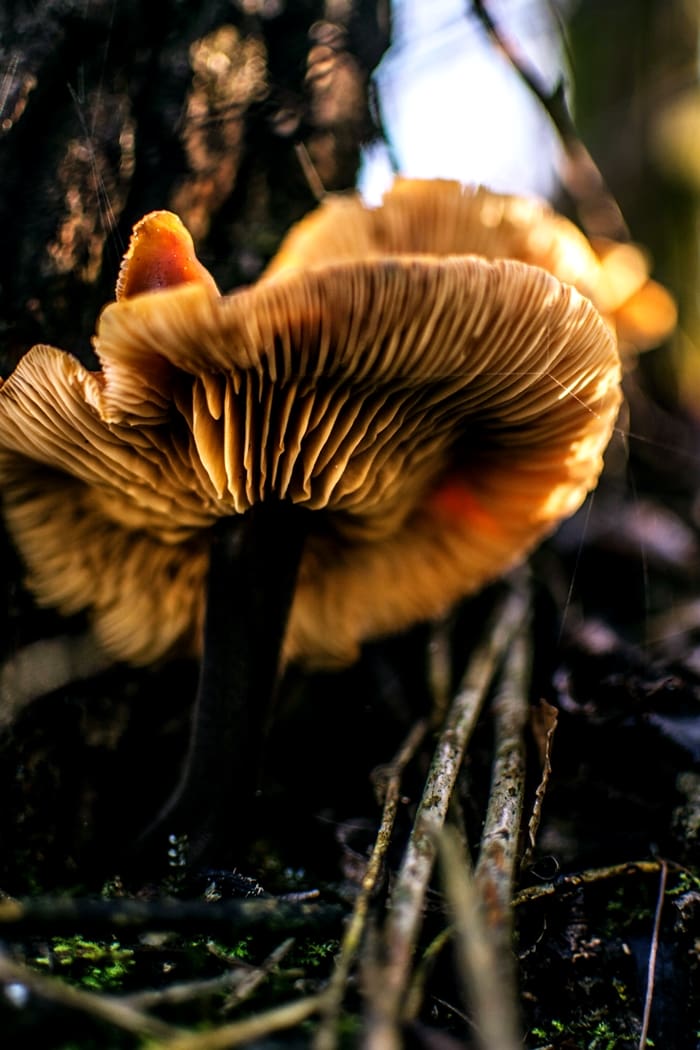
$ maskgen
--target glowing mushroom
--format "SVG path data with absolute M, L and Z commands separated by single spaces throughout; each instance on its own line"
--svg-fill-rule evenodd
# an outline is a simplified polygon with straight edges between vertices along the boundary
M 28 568 L 28 584 L 40 602 L 70 613 L 87 608 L 103 646 L 116 657 L 143 664 L 180 649 L 199 654 L 207 638 L 199 705 L 207 704 L 172 818 L 203 831 L 219 781 L 233 776 L 230 754 L 205 767 L 204 798 L 184 800 L 200 773 L 200 727 L 237 753 L 229 710 L 254 719 L 273 683 L 281 643 L 284 659 L 324 666 L 352 661 L 361 642 L 436 615 L 513 566 L 580 504 L 598 478 L 620 402 L 618 356 L 610 332 L 589 300 L 539 268 L 508 260 L 490 262 L 480 257 L 382 257 L 278 274 L 275 279 L 223 297 L 194 258 L 190 238 L 174 217 L 157 213 L 142 220 L 121 271 L 118 300 L 102 312 L 94 341 L 101 371 L 89 372 L 69 355 L 47 346 L 34 347 L 0 389 L 0 483 L 7 523 Z M 210 561 L 210 601 L 204 631 L 206 579 Z
M 368 207 L 357 194 L 329 195 L 321 205 L 291 229 L 266 272 L 267 280 L 290 270 L 338 261 L 401 254 L 425 253 L 443 255 L 474 253 L 490 258 L 511 258 L 544 268 L 566 283 L 572 284 L 588 297 L 616 331 L 621 351 L 643 350 L 661 343 L 676 326 L 676 309 L 672 298 L 662 286 L 649 278 L 649 259 L 643 250 L 632 243 L 620 244 L 599 239 L 591 243 L 577 227 L 542 201 L 494 193 L 485 188 L 466 186 L 454 181 L 397 178 L 378 207 Z

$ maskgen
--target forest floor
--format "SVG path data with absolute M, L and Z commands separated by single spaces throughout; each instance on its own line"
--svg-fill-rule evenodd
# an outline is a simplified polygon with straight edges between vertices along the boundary
M 629 436 L 615 438 L 600 487 L 582 510 L 533 556 L 528 568 L 457 609 L 450 619 L 365 648 L 357 665 L 343 673 L 308 676 L 291 670 L 281 686 L 258 798 L 245 842 L 232 838 L 230 871 L 188 870 L 185 843 L 174 841 L 165 878 L 123 867 L 124 852 L 172 788 L 186 740 L 197 668 L 185 662 L 139 671 L 120 666 L 69 684 L 16 713 L 0 742 L 0 1027 L 6 1047 L 82 1048 L 368 1046 L 587 1048 L 659 1047 L 674 1050 L 700 1047 L 700 600 L 697 596 L 700 459 L 695 425 L 655 403 L 637 381 L 628 378 Z M 49 613 L 38 613 L 17 583 L 10 613 L 17 648 L 30 643 L 20 628 L 30 617 L 37 638 L 66 631 Z

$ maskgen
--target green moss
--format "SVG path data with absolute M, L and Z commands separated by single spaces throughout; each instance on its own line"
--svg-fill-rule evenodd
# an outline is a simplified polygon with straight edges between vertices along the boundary
M 49 953 L 33 959 L 34 964 L 41 968 L 50 968 L 77 984 L 94 991 L 116 990 L 122 988 L 128 974 L 134 963 L 134 951 L 125 949 L 117 942 L 104 942 L 87 940 L 79 936 L 69 938 L 53 938 L 50 944 Z
M 686 869 L 681 871 L 676 874 L 673 885 L 668 888 L 666 895 L 669 897 L 675 897 L 680 896 L 690 891 L 697 891 L 700 887 L 700 877 L 691 871 Z
M 584 1028 L 577 1024 L 568 1024 L 558 1019 L 552 1019 L 544 1025 L 533 1027 L 530 1031 L 529 1045 L 534 1046 L 533 1040 L 545 1045 L 575 1047 L 580 1050 L 629 1050 L 637 1044 L 637 1040 L 621 1034 L 606 1020 L 598 1020 L 592 1029 L 588 1025 Z M 652 1047 L 653 1043 L 647 1039 L 647 1046 Z
M 310 940 L 300 943 L 292 958 L 296 964 L 305 968 L 317 968 L 330 958 L 334 957 L 339 949 L 339 941 L 334 939 L 323 941 Z
M 237 941 L 233 944 L 223 944 L 216 942 L 218 954 L 231 960 L 238 960 L 242 961 L 253 962 L 251 951 L 253 940 L 252 934 Z
M 620 1045 L 618 1035 L 613 1030 L 608 1022 L 601 1021 L 596 1026 L 594 1030 L 593 1038 L 588 1045 L 588 1050 L 613 1050 Z

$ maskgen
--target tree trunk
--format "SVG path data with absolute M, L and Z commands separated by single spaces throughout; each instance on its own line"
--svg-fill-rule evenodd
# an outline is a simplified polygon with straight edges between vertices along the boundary
M 224 290 L 254 280 L 288 226 L 314 204 L 313 194 L 295 153 L 295 144 L 304 143 L 324 187 L 332 191 L 354 186 L 361 143 L 373 135 L 368 103 L 368 80 L 389 41 L 388 0 L 207 0 L 193 5 L 179 0 L 119 0 L 38 0 L 36 5 L 10 0 L 0 7 L 0 219 L 4 248 L 0 262 L 0 313 L 3 323 L 1 375 L 35 342 L 52 342 L 89 360 L 89 341 L 99 307 L 112 297 L 119 261 L 133 223 L 150 209 L 176 210 L 193 234 L 200 256 Z

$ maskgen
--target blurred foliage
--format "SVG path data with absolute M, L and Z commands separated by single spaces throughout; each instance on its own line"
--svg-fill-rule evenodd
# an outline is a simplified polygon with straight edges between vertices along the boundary
M 700 185 L 677 168 L 670 151 L 688 148 L 685 136 L 694 134 L 691 128 L 668 129 L 665 147 L 663 134 L 679 101 L 692 97 L 697 90 L 698 48 L 700 13 L 694 0 L 674 0 L 668 4 L 652 0 L 617 0 L 613 5 L 600 0 L 583 0 L 575 5 L 567 28 L 571 51 L 576 117 L 581 136 L 594 155 L 622 209 L 635 239 L 647 248 L 653 258 L 655 275 L 672 290 L 679 303 L 680 322 L 670 347 L 663 347 L 642 359 L 639 368 L 662 403 L 673 407 L 677 402 L 694 415 L 700 414 L 700 271 L 698 244 L 700 237 Z M 672 146 L 667 139 L 676 135 Z

